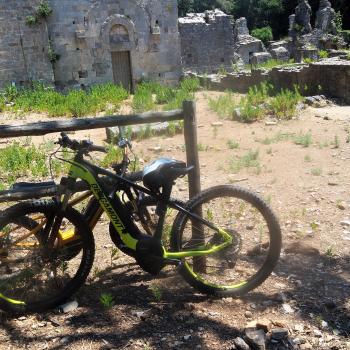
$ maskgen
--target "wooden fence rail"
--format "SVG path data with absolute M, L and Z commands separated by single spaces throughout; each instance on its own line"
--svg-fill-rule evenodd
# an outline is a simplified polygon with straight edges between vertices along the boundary
M 184 133 L 186 149 L 187 165 L 194 166 L 194 170 L 189 174 L 189 197 L 191 198 L 198 194 L 201 190 L 200 179 L 200 169 L 197 142 L 197 131 L 196 108 L 194 101 L 185 101 L 183 104 L 183 109 L 166 112 L 154 112 L 135 115 L 112 116 L 99 118 L 91 118 L 31 123 L 23 125 L 4 125 L 0 126 L 0 138 L 7 138 L 27 136 L 39 136 L 51 133 L 94 129 L 121 126 L 173 121 L 178 120 L 184 120 Z M 4 191 L 0 193 L 0 202 L 13 200 L 16 201 L 30 197 L 30 193 L 11 191 Z M 205 257 L 194 258 L 194 271 L 205 271 Z M 194 239 L 200 239 L 204 240 L 202 228 L 197 226 L 192 228 L 192 234 Z M 202 208 L 197 208 L 197 214 L 202 215 Z
M 86 118 L 67 120 L 61 120 L 31 123 L 20 125 L 0 125 L 0 138 L 8 138 L 28 136 L 39 136 L 52 133 L 72 131 L 96 129 L 110 127 L 143 124 L 162 122 L 166 122 L 178 120 L 184 120 L 184 134 L 185 138 L 187 162 L 188 166 L 194 166 L 194 170 L 189 176 L 189 194 L 191 198 L 200 192 L 200 173 L 199 160 L 197 146 L 197 124 L 195 103 L 192 101 L 185 101 L 183 104 L 183 109 L 166 112 L 152 112 L 134 115 L 128 115 L 110 116 L 98 118 Z

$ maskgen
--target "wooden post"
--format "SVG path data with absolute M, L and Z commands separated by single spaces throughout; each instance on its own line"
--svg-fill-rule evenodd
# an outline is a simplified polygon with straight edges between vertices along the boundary
M 194 101 L 184 101 L 183 105 L 184 127 L 184 132 L 186 148 L 187 166 L 194 166 L 194 170 L 188 175 L 189 191 L 189 197 L 192 198 L 201 192 L 200 169 L 198 149 L 197 127 L 196 112 L 196 107 Z M 195 244 L 205 243 L 203 225 L 198 223 L 196 223 L 192 228 L 192 239 L 197 243 Z M 193 268 L 195 272 L 205 272 L 206 261 L 204 257 L 196 257 L 193 262 Z M 202 207 L 196 209 L 196 214 L 202 216 Z

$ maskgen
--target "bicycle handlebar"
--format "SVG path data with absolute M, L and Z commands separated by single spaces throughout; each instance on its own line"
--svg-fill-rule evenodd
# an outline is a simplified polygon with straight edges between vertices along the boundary
M 85 140 L 78 142 L 80 141 L 70 139 L 68 135 L 67 134 L 62 132 L 61 137 L 56 143 L 65 148 L 68 148 L 74 151 L 81 151 L 86 154 L 87 153 L 96 151 L 97 152 L 106 153 L 108 152 L 105 147 L 99 146 L 95 146 L 91 141 Z

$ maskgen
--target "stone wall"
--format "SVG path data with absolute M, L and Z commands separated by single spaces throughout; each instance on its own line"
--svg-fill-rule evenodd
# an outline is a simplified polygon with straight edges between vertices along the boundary
M 207 11 L 204 13 L 189 14 L 185 17 L 179 19 L 179 27 L 181 46 L 182 65 L 185 70 L 192 70 L 200 72 L 205 72 L 209 73 L 217 71 L 221 66 L 226 68 L 231 69 L 231 62 L 235 60 L 234 49 L 233 24 L 233 20 L 232 16 L 227 15 L 218 10 L 213 11 Z
M 56 52 L 62 57 L 55 66 L 55 79 L 61 85 L 69 85 L 99 83 L 113 81 L 113 71 L 111 53 L 116 51 L 129 51 L 131 58 L 132 84 L 141 80 L 154 80 L 171 83 L 178 81 L 181 72 L 180 61 L 180 52 L 178 34 L 177 0 L 158 1 L 154 0 L 103 0 L 99 1 L 85 0 L 51 0 L 54 12 L 49 21 L 49 33 L 54 40 Z
M 51 64 L 48 58 L 48 49 L 49 45 L 47 28 L 44 22 L 34 26 L 28 26 L 25 22 L 26 16 L 33 14 L 33 7 L 38 6 L 39 0 L 26 0 L 16 1 L 0 0 L 0 88 L 4 88 L 5 85 L 13 82 L 19 85 L 23 85 L 32 80 L 53 83 L 53 72 Z
M 153 80 L 169 83 L 177 83 L 181 74 L 177 0 L 158 1 L 154 0 L 48 0 L 53 10 L 52 15 L 40 25 L 28 26 L 25 22 L 25 17 L 34 13 L 39 0 L 26 0 L 16 1 L 0 0 L 0 85 L 10 80 L 18 83 L 32 79 L 53 82 L 53 70 L 47 55 L 49 36 L 54 50 L 60 58 L 54 65 L 54 80 L 59 87 L 74 86 L 86 86 L 91 84 L 117 81 L 116 74 L 122 74 L 124 79 L 129 79 L 131 87 L 137 82 L 143 80 Z M 122 70 L 116 73 L 119 68 L 116 62 L 113 70 L 112 53 L 124 53 L 119 56 L 128 62 L 128 72 Z
M 313 63 L 309 65 L 304 64 L 287 68 L 275 68 L 270 71 L 258 70 L 236 74 L 229 74 L 225 77 L 219 80 L 217 78 L 213 79 L 204 77 L 200 77 L 202 86 L 212 90 L 221 91 L 232 90 L 241 93 L 247 93 L 250 87 L 254 85 L 258 85 L 262 82 L 270 82 L 278 89 L 293 89 L 295 85 L 299 86 L 303 94 L 307 95 L 324 94 L 331 98 L 335 98 L 340 99 L 346 103 L 350 104 L 350 61 L 335 59 L 329 59 L 319 62 Z

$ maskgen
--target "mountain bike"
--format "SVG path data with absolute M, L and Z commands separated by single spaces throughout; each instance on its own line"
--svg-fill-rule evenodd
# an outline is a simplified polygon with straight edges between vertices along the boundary
M 63 133 L 58 142 L 59 146 L 76 152 L 72 160 L 60 159 L 70 164 L 68 175 L 62 178 L 57 196 L 51 200 L 39 200 L 20 203 L 0 213 L 0 308 L 8 312 L 21 313 L 43 311 L 57 306 L 73 295 L 84 283 L 90 272 L 94 259 L 95 248 L 93 235 L 86 218 L 69 204 L 80 178 L 87 185 L 98 205 L 110 220 L 109 230 L 113 241 L 122 252 L 132 257 L 144 271 L 156 275 L 168 265 L 174 265 L 189 284 L 202 293 L 220 296 L 236 296 L 244 294 L 260 285 L 270 275 L 278 260 L 281 247 L 281 230 L 277 219 L 269 206 L 255 194 L 242 188 L 229 185 L 218 186 L 207 189 L 184 204 L 170 197 L 175 181 L 193 171 L 184 162 L 165 158 L 158 159 L 145 167 L 141 174 L 143 185 L 93 164 L 85 159 L 95 147 L 90 142 L 73 140 Z M 148 206 L 155 206 L 157 221 L 149 231 L 139 221 Z M 165 237 L 164 225 L 169 209 L 178 212 L 173 222 L 169 237 Z

